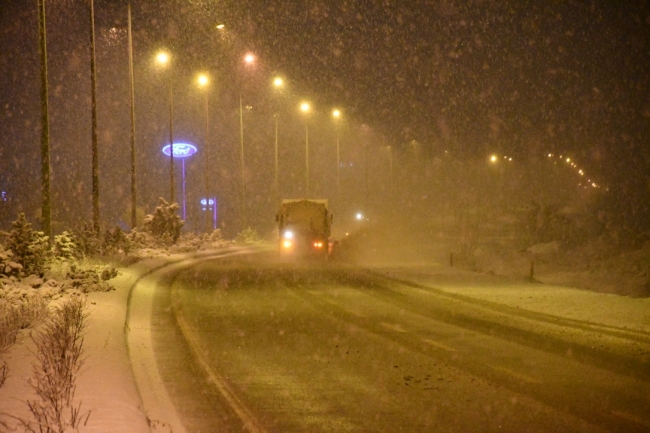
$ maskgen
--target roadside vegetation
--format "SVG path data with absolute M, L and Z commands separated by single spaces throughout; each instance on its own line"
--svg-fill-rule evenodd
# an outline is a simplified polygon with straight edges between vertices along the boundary
M 162 198 L 154 213 L 146 216 L 142 229 L 125 232 L 116 226 L 99 233 L 94 232 L 89 223 L 75 231 L 69 230 L 54 236 L 51 240 L 42 232 L 35 230 L 22 212 L 12 224 L 9 231 L 0 231 L 0 388 L 12 374 L 3 356 L 13 345 L 29 337 L 34 345 L 33 373 L 28 381 L 34 392 L 34 398 L 25 398 L 24 402 L 32 416 L 26 420 L 0 410 L 0 431 L 18 431 L 55 433 L 79 430 L 88 420 L 91 414 L 83 409 L 80 402 L 75 401 L 76 378 L 84 362 L 83 350 L 84 334 L 88 317 L 85 301 L 87 293 L 113 290 L 110 280 L 118 275 L 117 267 L 127 265 L 146 257 L 156 256 L 164 252 L 173 253 L 190 252 L 227 246 L 229 242 L 223 239 L 220 230 L 201 235 L 180 233 L 184 223 L 177 215 L 178 205 L 166 203 Z

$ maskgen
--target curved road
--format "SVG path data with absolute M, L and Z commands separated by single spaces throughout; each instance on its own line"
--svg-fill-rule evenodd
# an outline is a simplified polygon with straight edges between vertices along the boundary
M 187 431 L 196 432 L 233 431 L 270 432 L 467 432 L 471 431 L 544 432 L 650 432 L 650 335 L 528 312 L 446 293 L 434 288 L 388 278 L 362 269 L 328 263 L 279 263 L 271 253 L 215 259 L 169 275 L 157 288 L 153 299 L 152 338 L 161 377 Z

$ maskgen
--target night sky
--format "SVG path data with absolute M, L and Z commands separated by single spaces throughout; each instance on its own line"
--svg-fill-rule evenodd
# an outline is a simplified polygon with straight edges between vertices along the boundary
M 133 12 L 139 143 L 163 142 L 166 133 L 164 80 L 151 67 L 151 55 L 160 45 L 173 49 L 184 68 L 176 69 L 175 78 L 182 82 L 198 69 L 210 70 L 218 79 L 220 123 L 214 123 L 221 140 L 237 142 L 236 89 L 258 94 L 268 76 L 279 72 L 291 81 L 295 96 L 306 96 L 321 106 L 339 105 L 352 122 L 367 125 L 383 137 L 379 141 L 400 148 L 416 139 L 432 156 L 450 152 L 464 159 L 481 158 L 495 151 L 521 159 L 538 158 L 549 152 L 569 154 L 618 197 L 620 212 L 635 212 L 640 219 L 647 215 L 650 187 L 650 2 L 473 0 L 349 1 L 303 1 L 257 0 L 235 1 L 181 0 L 133 1 Z M 0 148 L 0 187 L 20 186 L 21 191 L 39 189 L 39 101 L 37 21 L 35 1 L 3 0 L 0 9 L 0 132 L 6 139 Z M 90 181 L 82 169 L 91 157 L 74 146 L 89 141 L 89 105 L 87 1 L 75 0 L 47 0 L 54 172 L 55 194 L 87 193 Z M 128 141 L 128 72 L 125 67 L 126 1 L 96 0 L 101 143 L 104 161 L 119 158 L 113 147 Z M 178 110 L 179 131 L 183 131 L 183 116 L 200 116 L 200 104 L 187 102 L 196 98 L 189 86 L 179 86 L 179 105 L 186 98 L 187 108 Z M 254 77 L 241 70 L 240 57 L 247 49 L 256 53 L 260 62 Z M 127 159 L 118 160 L 115 177 L 126 177 Z M 162 183 L 154 174 L 141 182 Z M 220 158 L 236 160 L 236 149 Z M 223 171 L 222 179 L 236 178 L 236 174 Z M 248 96 L 256 105 L 267 99 Z M 214 28 L 224 23 L 226 31 Z
M 418 139 L 437 149 L 448 148 L 467 153 L 499 151 L 523 155 L 533 152 L 568 151 L 583 159 L 588 158 L 597 170 L 622 153 L 630 155 L 625 162 L 647 155 L 650 109 L 650 16 L 647 2 L 619 3 L 600 1 L 422 1 L 382 1 L 304 2 L 246 1 L 244 33 L 278 64 L 285 65 L 290 74 L 335 100 L 344 100 L 358 115 L 372 124 L 384 125 L 385 133 L 401 140 Z

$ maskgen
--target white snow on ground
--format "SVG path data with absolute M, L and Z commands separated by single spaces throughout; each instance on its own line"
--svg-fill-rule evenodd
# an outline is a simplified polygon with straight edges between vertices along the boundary
M 84 342 L 85 364 L 78 378 L 75 402 L 82 402 L 82 411 L 92 411 L 87 424 L 81 429 L 86 432 L 127 432 L 165 431 L 165 427 L 154 422 L 152 427 L 143 408 L 131 365 L 124 331 L 129 291 L 135 281 L 150 270 L 168 262 L 179 260 L 188 255 L 162 253 L 158 251 L 149 251 L 151 257 L 121 270 L 120 275 L 111 281 L 117 290 L 110 292 L 96 292 L 88 295 L 89 324 Z M 390 275 L 435 287 L 442 290 L 527 310 L 606 325 L 650 332 L 650 298 L 636 298 L 588 291 L 560 286 L 526 282 L 485 274 L 480 274 L 451 268 L 446 264 L 425 261 L 416 265 L 382 266 L 382 270 Z M 0 412 L 23 418 L 31 417 L 24 401 L 35 396 L 28 382 L 33 370 L 34 350 L 29 334 L 35 330 L 20 331 L 18 342 L 4 353 L 0 353 L 0 365 L 6 360 L 11 375 L 0 389 Z M 4 421 L 13 424 L 5 416 Z
M 600 293 L 562 286 L 511 280 L 504 277 L 487 274 L 480 274 L 439 265 L 432 264 L 413 267 L 393 267 L 383 269 L 383 273 L 394 277 L 411 281 L 448 292 L 544 314 L 616 327 L 650 332 L 650 298 L 636 298 L 605 293 Z

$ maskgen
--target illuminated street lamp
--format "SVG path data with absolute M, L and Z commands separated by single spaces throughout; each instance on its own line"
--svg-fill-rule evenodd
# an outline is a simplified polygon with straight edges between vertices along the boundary
M 200 88 L 204 89 L 205 101 L 205 140 L 204 149 L 205 155 L 204 159 L 205 177 L 205 196 L 207 201 L 210 197 L 209 192 L 209 138 L 209 102 L 208 93 L 209 77 L 205 74 L 200 74 L 197 79 L 197 82 Z M 205 228 L 207 233 L 209 233 L 211 228 L 215 228 L 211 222 L 210 214 L 208 211 L 209 206 L 206 203 Z
M 341 191 L 340 174 L 340 140 L 338 124 L 338 120 L 341 118 L 342 114 L 340 110 L 336 108 L 332 110 L 332 117 L 336 123 L 335 127 L 336 135 L 336 144 L 337 166 L 337 197 L 340 204 Z
M 306 198 L 309 198 L 310 193 L 309 182 L 309 143 L 308 122 L 306 117 L 305 119 L 305 171 L 306 193 Z M 311 105 L 307 102 L 302 102 L 300 105 L 300 111 L 306 116 L 311 110 Z
M 156 56 L 156 62 L 163 67 L 169 66 L 169 87 L 170 91 L 169 104 L 169 141 L 171 147 L 173 144 L 173 77 L 171 69 L 171 58 L 170 54 L 164 51 L 159 51 Z M 174 152 L 170 152 L 170 189 L 171 203 L 175 202 L 174 173 Z

